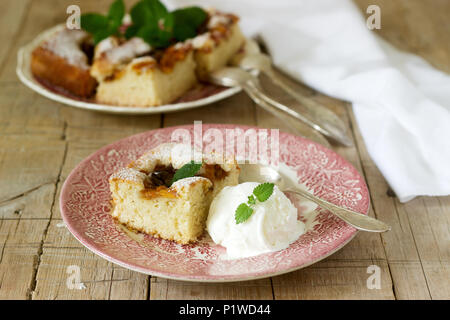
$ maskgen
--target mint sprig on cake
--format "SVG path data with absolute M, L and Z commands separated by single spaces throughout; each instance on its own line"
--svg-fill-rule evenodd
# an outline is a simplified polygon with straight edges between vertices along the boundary
M 186 40 L 197 36 L 199 28 L 206 20 L 208 15 L 202 8 L 194 6 L 178 9 L 171 12 L 158 0 L 140 0 L 130 9 L 131 25 L 125 26 L 124 31 L 122 29 L 123 21 L 126 11 L 123 0 L 115 0 L 111 5 L 107 15 L 95 13 L 86 13 L 81 16 L 81 28 L 90 33 L 91 33 L 96 44 L 112 35 L 123 36 L 127 39 L 138 37 L 142 39 L 154 48 L 166 48 L 172 44 L 177 42 Z

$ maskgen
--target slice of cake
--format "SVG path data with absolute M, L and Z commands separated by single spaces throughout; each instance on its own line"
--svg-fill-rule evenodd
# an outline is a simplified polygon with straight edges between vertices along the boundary
M 90 72 L 92 76 L 96 78 L 99 82 L 114 75 L 114 74 L 122 69 L 135 58 L 150 53 L 151 49 L 150 45 L 140 38 L 134 37 L 127 41 L 114 36 L 110 36 L 98 43 L 94 51 L 94 57 Z
M 32 52 L 31 59 L 31 69 L 32 73 L 37 79 L 53 86 L 57 86 L 66 90 L 70 93 L 83 98 L 87 98 L 94 95 L 97 82 L 90 74 L 89 58 L 87 54 L 89 45 L 88 40 L 89 36 L 85 31 L 63 29 L 53 35 L 50 39 L 39 46 Z
M 238 25 L 238 17 L 232 14 L 229 14 L 214 10 L 208 11 L 208 18 L 205 32 L 196 37 L 191 41 L 195 50 L 195 59 L 197 66 L 197 76 L 202 80 L 207 80 L 208 74 L 225 66 L 231 59 L 245 44 L 245 39 Z
M 114 208 L 111 213 L 114 218 L 131 229 L 157 236 L 184 244 L 197 240 L 204 231 L 210 204 L 215 195 L 226 186 L 237 185 L 240 170 L 234 159 L 228 158 L 221 164 L 216 163 L 218 155 L 209 155 L 203 156 L 203 164 L 195 176 L 182 179 L 171 184 L 173 177 L 177 171 L 192 159 L 191 147 L 186 145 L 169 143 L 158 146 L 151 150 L 129 165 L 115 173 L 109 179 Z
M 117 105 L 143 107 L 167 104 L 177 99 L 196 84 L 195 67 L 192 48 L 189 44 L 179 43 L 161 51 L 156 51 L 144 56 L 138 57 L 151 48 L 139 38 L 134 38 L 122 44 L 111 48 L 97 55 L 92 66 L 91 73 L 100 82 L 97 89 L 96 100 L 101 103 Z

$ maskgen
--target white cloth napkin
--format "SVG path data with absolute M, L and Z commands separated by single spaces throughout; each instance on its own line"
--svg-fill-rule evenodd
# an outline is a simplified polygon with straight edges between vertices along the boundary
M 293 77 L 328 95 L 352 102 L 356 119 L 370 155 L 400 200 L 404 202 L 420 195 L 439 196 L 450 194 L 450 76 L 435 69 L 419 57 L 399 51 L 375 35 L 366 25 L 365 18 L 360 11 L 350 0 L 208 0 L 173 0 L 165 2 L 171 7 L 197 5 L 216 8 L 238 14 L 241 18 L 241 26 L 247 36 L 260 36 L 268 47 L 275 65 Z M 381 28 L 383 28 L 383 12 L 381 12 Z

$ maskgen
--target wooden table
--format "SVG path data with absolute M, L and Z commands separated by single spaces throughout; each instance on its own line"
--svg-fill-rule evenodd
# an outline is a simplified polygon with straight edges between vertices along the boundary
M 230 123 L 254 125 L 290 131 L 283 123 L 255 106 L 245 94 L 240 94 L 216 104 L 184 112 L 150 116 L 115 116 L 84 111 L 64 106 L 37 95 L 20 83 L 15 74 L 17 50 L 43 30 L 65 20 L 65 10 L 69 4 L 79 4 L 83 11 L 104 10 L 110 1 L 78 1 L 70 0 L 52 1 L 11 0 L 0 3 L 0 119 L 0 299 L 450 299 L 450 197 L 421 197 L 405 204 L 399 203 L 369 156 L 355 121 L 351 108 L 347 103 L 335 100 L 298 85 L 299 90 L 336 111 L 351 126 L 355 145 L 351 148 L 332 146 L 334 150 L 349 160 L 364 176 L 370 189 L 371 199 L 370 214 L 389 223 L 393 227 L 391 232 L 381 234 L 360 233 L 345 248 L 321 262 L 299 271 L 276 277 L 240 283 L 212 284 L 195 283 L 167 280 L 130 271 L 108 262 L 85 249 L 68 231 L 62 223 L 59 210 L 59 193 L 65 178 L 82 159 L 99 148 L 116 140 L 136 133 L 161 127 L 192 123 L 196 119 L 207 123 Z M 364 13 L 368 5 L 375 3 L 381 6 L 382 15 L 380 35 L 398 47 L 419 54 L 438 68 L 450 73 L 450 2 L 445 0 L 422 1 L 418 0 L 358 0 L 357 4 Z M 67 268 L 72 265 L 79 265 L 84 289 L 68 289 L 66 282 L 68 277 Z M 369 274 L 367 269 L 371 264 L 381 267 L 381 288 L 369 290 L 366 284 Z M 307 128 L 301 128 L 304 135 L 317 139 Z

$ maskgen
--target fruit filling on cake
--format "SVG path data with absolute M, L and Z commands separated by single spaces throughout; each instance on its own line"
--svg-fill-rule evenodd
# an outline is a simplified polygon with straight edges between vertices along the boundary
M 191 146 L 181 144 L 167 143 L 154 148 L 135 161 L 111 175 L 109 180 L 112 197 L 113 209 L 111 213 L 114 218 L 131 229 L 157 236 L 169 240 L 173 240 L 184 244 L 197 240 L 204 231 L 210 204 L 217 193 L 227 186 L 237 185 L 240 170 L 235 160 L 231 158 L 220 164 L 214 162 L 217 157 L 212 155 L 203 155 L 203 163 L 197 164 L 191 161 Z
M 122 0 L 116 0 L 112 5 L 107 16 L 92 13 L 81 15 L 81 30 L 60 30 L 33 51 L 31 59 L 31 71 L 38 80 L 62 89 L 78 97 L 94 99 L 98 103 L 122 106 L 139 107 L 151 107 L 170 103 L 178 99 L 202 81 L 206 80 L 209 73 L 224 66 L 243 48 L 245 41 L 238 24 L 238 16 L 211 9 L 206 11 L 198 7 L 188 7 L 169 12 L 160 1 L 151 1 L 139 0 L 130 10 L 130 14 L 125 16 L 125 7 Z

